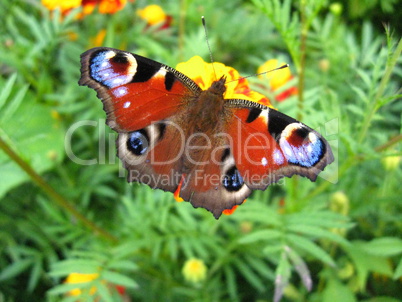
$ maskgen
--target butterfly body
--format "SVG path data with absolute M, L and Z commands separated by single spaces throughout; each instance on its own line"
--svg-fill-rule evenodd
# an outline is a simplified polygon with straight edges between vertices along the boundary
M 258 103 L 240 99 L 225 99 L 226 83 L 225 75 L 211 84 L 206 90 L 202 90 L 194 81 L 171 67 L 131 53 L 109 48 L 96 48 L 83 53 L 80 85 L 86 85 L 96 90 L 107 114 L 107 122 L 110 127 L 119 133 L 117 141 L 118 155 L 128 172 L 128 181 L 136 181 L 171 192 L 179 191 L 180 197 L 192 203 L 194 207 L 203 207 L 210 211 L 217 219 L 223 211 L 243 202 L 253 189 L 265 189 L 270 184 L 285 176 L 289 177 L 295 174 L 303 175 L 314 181 L 321 170 L 334 159 L 328 144 L 320 134 L 303 124 L 273 109 Z

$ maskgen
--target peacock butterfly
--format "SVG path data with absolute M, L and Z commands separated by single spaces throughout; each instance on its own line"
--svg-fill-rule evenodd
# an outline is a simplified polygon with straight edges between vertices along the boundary
M 219 218 L 223 211 L 240 204 L 256 189 L 263 190 L 284 176 L 289 177 L 295 174 L 302 175 L 315 182 L 318 173 L 334 160 L 329 143 L 317 132 L 300 122 L 280 112 L 259 103 L 242 99 L 224 99 L 227 82 L 224 74 L 207 89 L 203 90 L 191 79 L 182 73 L 168 66 L 138 55 L 111 48 L 100 47 L 91 49 L 81 55 L 81 76 L 79 84 L 95 89 L 98 97 L 102 100 L 107 117 L 107 124 L 118 133 L 117 144 L 118 155 L 128 172 L 128 182 L 136 181 L 162 190 L 179 193 L 180 197 L 189 202 L 195 207 L 202 207 L 212 212 L 215 218 Z

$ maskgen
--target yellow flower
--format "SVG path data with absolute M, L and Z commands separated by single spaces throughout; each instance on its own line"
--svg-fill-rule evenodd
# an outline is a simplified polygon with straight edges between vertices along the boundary
M 46 7 L 47 9 L 51 10 L 60 9 L 62 13 L 68 12 L 70 10 L 79 7 L 81 4 L 81 0 L 62 0 L 64 1 L 56 0 L 42 0 L 42 5 Z
M 233 68 L 217 62 L 209 63 L 204 62 L 202 58 L 198 56 L 194 56 L 188 62 L 180 63 L 176 66 L 176 69 L 186 75 L 198 84 L 202 90 L 207 90 L 211 85 L 215 81 L 223 75 L 226 76 L 226 91 L 224 97 L 226 99 L 245 99 L 263 104 L 267 106 L 272 106 L 266 97 L 259 93 L 251 90 L 247 80 L 241 77 L 238 71 Z
M 72 273 L 66 278 L 65 283 L 70 284 L 74 284 L 85 283 L 93 281 L 99 278 L 99 273 L 87 274 L 76 273 Z M 113 284 L 106 282 L 106 283 L 110 289 L 114 288 L 121 296 L 125 296 L 125 287 L 120 285 Z M 73 296 L 80 296 L 82 293 L 81 289 L 77 288 L 76 289 L 70 290 L 68 294 L 68 295 Z M 97 288 L 93 285 L 90 289 L 89 294 L 93 295 L 97 292 Z M 101 281 L 104 282 L 106 281 Z
M 290 81 L 293 77 L 289 68 L 283 68 L 276 71 L 272 73 L 267 73 L 257 76 L 262 79 L 269 79 L 270 88 L 274 91 L 280 88 Z M 275 59 L 272 59 L 267 61 L 258 68 L 257 73 L 261 73 L 277 68 L 285 63 L 279 64 L 279 61 Z M 293 86 L 276 96 L 277 101 L 282 101 L 289 97 L 293 95 L 297 95 L 298 92 L 297 87 Z
M 137 11 L 137 14 L 150 25 L 154 25 L 165 21 L 167 16 L 161 7 L 155 4 L 151 5 L 149 5 L 144 8 Z
M 99 12 L 104 14 L 109 13 L 114 13 L 122 9 L 126 5 L 127 0 L 42 0 L 42 5 L 43 5 L 50 10 L 60 9 L 63 15 L 68 14 L 70 10 L 82 6 L 83 8 L 82 14 L 80 14 L 80 18 L 91 13 L 94 11 L 95 6 L 99 5 Z
M 207 269 L 207 268 L 202 260 L 194 258 L 190 258 L 192 259 L 187 260 L 184 265 L 182 271 L 183 274 L 186 280 L 193 283 L 198 283 L 206 279 Z
M 65 283 L 73 284 L 80 283 L 85 283 L 93 281 L 99 277 L 99 273 L 98 275 L 97 273 L 89 274 L 72 273 L 66 278 Z M 71 296 L 78 296 L 82 294 L 81 290 L 77 288 L 70 291 L 69 294 Z M 96 292 L 96 288 L 95 287 L 91 287 L 90 291 L 90 295 L 92 295 Z

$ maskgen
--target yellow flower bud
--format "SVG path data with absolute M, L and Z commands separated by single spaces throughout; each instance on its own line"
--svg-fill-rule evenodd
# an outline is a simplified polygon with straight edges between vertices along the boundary
M 192 259 L 187 260 L 184 265 L 182 271 L 183 274 L 185 279 L 190 282 L 194 283 L 198 283 L 204 280 L 205 280 L 207 272 L 207 268 L 202 260 L 194 258 L 190 258 Z
M 341 191 L 340 191 L 333 193 L 330 199 L 330 210 L 334 212 L 339 213 L 346 216 L 349 212 L 349 200 L 345 193 Z
M 401 156 L 388 156 L 382 159 L 382 163 L 385 169 L 385 170 L 390 171 L 396 170 L 397 169 L 399 165 L 401 160 Z
M 329 70 L 330 66 L 330 61 L 327 59 L 321 59 L 319 62 L 319 66 L 320 70 L 324 71 L 322 72 L 327 72 Z
M 342 14 L 343 8 L 342 4 L 338 2 L 334 2 L 336 3 L 332 3 L 329 8 L 330 10 L 333 14 L 338 16 Z

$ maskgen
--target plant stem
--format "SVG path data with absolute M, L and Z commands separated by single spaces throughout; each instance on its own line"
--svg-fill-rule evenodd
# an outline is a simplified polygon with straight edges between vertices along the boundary
M 393 70 L 402 51 L 402 39 L 400 39 L 395 51 L 392 55 L 388 58 L 387 65 L 384 75 L 381 80 L 380 84 L 371 106 L 370 111 L 363 123 L 361 130 L 358 137 L 358 142 L 360 145 L 366 136 L 368 130 L 374 115 L 380 107 L 380 101 L 386 87 L 391 76 Z
M 35 183 L 52 199 L 62 208 L 66 210 L 78 220 L 80 221 L 87 227 L 96 233 L 100 235 L 109 241 L 116 242 L 118 238 L 116 238 L 105 230 L 97 226 L 90 220 L 89 220 L 78 211 L 71 203 L 58 193 L 38 174 L 34 170 L 30 165 L 26 162 L 16 153 L 10 147 L 0 136 L 0 148 L 23 170 L 28 174 L 34 183 Z
M 180 63 L 183 59 L 184 38 L 185 30 L 185 21 L 186 9 L 187 5 L 186 0 L 180 0 L 179 22 L 178 41 L 179 56 L 178 57 Z
M 395 144 L 401 141 L 402 139 L 402 134 L 400 134 L 392 138 L 387 142 L 384 144 L 379 146 L 374 149 L 376 152 L 380 152 L 385 150 L 389 148 Z
M 298 108 L 297 119 L 301 121 L 303 116 L 302 114 L 303 110 L 304 94 L 305 70 L 306 48 L 307 35 L 308 31 L 308 26 L 306 22 L 306 16 L 305 9 L 306 3 L 302 0 L 300 3 L 300 13 L 301 17 L 300 18 L 301 26 L 300 49 L 300 60 L 298 76 L 299 76 L 298 87 Z

